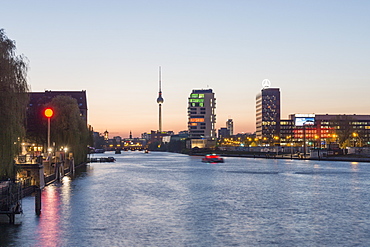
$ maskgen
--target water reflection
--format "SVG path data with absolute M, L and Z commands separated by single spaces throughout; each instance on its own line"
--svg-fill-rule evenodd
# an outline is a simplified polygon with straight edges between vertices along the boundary
M 46 186 L 41 195 L 42 203 L 42 211 L 39 217 L 39 221 L 38 223 L 36 236 L 38 236 L 37 241 L 37 246 L 57 246 L 61 242 L 60 221 L 61 200 L 61 196 L 60 191 L 55 185 Z
M 370 206 L 367 199 L 370 198 L 369 165 L 362 163 L 255 159 L 227 158 L 224 164 L 203 164 L 199 158 L 176 154 L 158 153 L 125 152 L 121 155 L 116 155 L 117 163 L 93 163 L 73 179 L 66 177 L 60 183 L 56 183 L 45 188 L 42 194 L 42 213 L 39 218 L 34 215 L 34 198 L 25 198 L 23 207 L 25 214 L 24 221 L 18 229 L 7 228 L 6 234 L 0 233 L 1 240 L 11 246 L 222 246 L 370 246 Z
M 217 166 L 216 164 L 197 164 L 196 168 L 197 168 L 196 172 L 190 172 L 186 173 L 185 185 L 187 193 L 190 197 L 186 201 L 184 219 L 185 217 L 185 228 L 190 235 L 189 237 L 194 245 L 195 244 L 202 240 L 203 242 L 205 241 L 210 247 L 215 241 L 215 226 L 214 222 L 218 217 L 216 209 L 217 206 L 214 200 L 217 196 L 214 190 L 214 182 L 215 170 Z
M 64 177 L 61 182 L 57 182 L 52 185 L 46 186 L 42 192 L 41 196 L 42 204 L 42 209 L 41 214 L 38 218 L 38 224 L 36 236 L 38 236 L 37 241 L 37 246 L 57 246 L 61 243 L 63 238 L 62 233 L 62 227 L 61 214 L 64 217 L 69 217 L 70 212 L 71 182 L 71 177 Z

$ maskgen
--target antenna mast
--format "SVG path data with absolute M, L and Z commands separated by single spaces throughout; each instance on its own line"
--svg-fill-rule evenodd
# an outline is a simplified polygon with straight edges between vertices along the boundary
M 161 66 L 159 66 L 159 92 L 161 92 Z

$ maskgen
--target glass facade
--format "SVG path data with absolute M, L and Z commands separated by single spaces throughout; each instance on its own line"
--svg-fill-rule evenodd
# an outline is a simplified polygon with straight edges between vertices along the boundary
M 279 141 L 280 137 L 280 92 L 279 88 L 266 88 L 261 90 L 261 92 L 256 98 L 256 137 L 261 140 L 263 144 L 273 145 Z
M 300 121 L 296 121 L 294 113 L 288 120 L 281 120 L 280 124 L 281 128 L 281 145 L 288 145 L 303 146 L 305 140 L 308 147 L 326 148 L 331 144 L 339 144 L 342 148 L 351 146 L 360 147 L 370 146 L 370 115 L 315 115 L 314 123 L 309 125 L 296 125 Z
M 199 138 L 212 139 L 216 137 L 216 132 L 215 128 L 216 118 L 215 112 L 216 102 L 212 89 L 207 89 L 203 90 L 193 90 L 188 100 L 188 129 L 190 138 Z

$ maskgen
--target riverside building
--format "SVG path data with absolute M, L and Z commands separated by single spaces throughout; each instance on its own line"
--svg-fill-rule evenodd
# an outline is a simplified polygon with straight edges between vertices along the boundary
M 278 146 L 310 148 L 330 148 L 334 146 L 349 147 L 370 147 L 370 115 L 342 114 L 291 114 L 288 119 L 281 119 L 280 100 L 280 88 L 270 88 L 270 83 L 267 79 L 262 82 L 263 88 L 256 98 L 256 138 L 260 145 L 265 146 Z
M 265 145 L 274 145 L 279 142 L 280 136 L 280 117 L 281 113 L 280 108 L 280 88 L 270 88 L 270 83 L 267 79 L 262 82 L 264 87 L 261 91 L 256 97 L 256 137 Z
M 291 114 L 287 120 L 281 120 L 281 145 L 290 146 L 304 146 L 318 148 L 326 148 L 333 144 L 340 144 L 341 146 L 354 147 L 359 147 L 370 146 L 370 115 L 358 115 L 354 114 L 350 115 L 344 114 L 340 115 L 336 114 Z
M 31 112 L 36 114 L 35 118 L 41 118 L 38 116 L 43 109 L 44 105 L 52 101 L 52 99 L 58 96 L 68 96 L 75 99 L 76 100 L 81 113 L 80 115 L 87 125 L 87 111 L 88 113 L 87 104 L 87 99 L 86 92 L 85 90 L 79 91 L 55 91 L 47 90 L 44 92 L 30 92 L 29 95 L 30 100 L 29 103 L 28 108 L 28 112 Z
M 188 128 L 190 141 L 188 144 L 188 148 L 192 148 L 196 147 L 201 148 L 210 147 L 215 144 L 216 140 L 216 128 L 215 130 L 216 116 L 215 111 L 216 105 L 216 101 L 214 93 L 212 89 L 193 89 L 188 100 Z
M 29 102 L 27 110 L 27 136 L 32 139 L 41 143 L 45 140 L 39 139 L 43 134 L 41 133 L 46 133 L 43 129 L 45 119 L 42 114 L 46 104 L 51 103 L 52 99 L 58 96 L 67 96 L 75 99 L 78 105 L 80 112 L 80 116 L 86 125 L 87 127 L 88 112 L 86 90 L 78 91 L 53 91 L 47 90 L 44 92 L 29 92 Z

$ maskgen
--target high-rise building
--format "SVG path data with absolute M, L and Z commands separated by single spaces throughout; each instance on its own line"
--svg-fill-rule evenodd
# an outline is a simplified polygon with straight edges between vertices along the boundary
M 161 67 L 159 67 L 159 91 L 158 95 L 157 102 L 159 105 L 159 126 L 158 131 L 159 133 L 162 132 L 162 105 L 164 101 L 163 96 L 162 98 L 161 83 Z
M 228 131 L 230 137 L 231 136 L 233 135 L 233 129 L 234 129 L 233 125 L 233 121 L 232 119 L 228 119 L 226 123 L 226 127 Z
M 264 87 L 261 91 L 256 97 L 256 137 L 260 139 L 263 143 L 268 144 L 273 144 L 279 142 L 280 134 L 280 92 L 279 88 L 269 88 L 269 81 L 268 85 Z
M 216 100 L 212 89 L 193 89 L 188 100 L 188 123 L 189 137 L 193 139 L 216 139 L 216 128 L 215 130 L 216 116 L 215 112 L 216 104 Z

